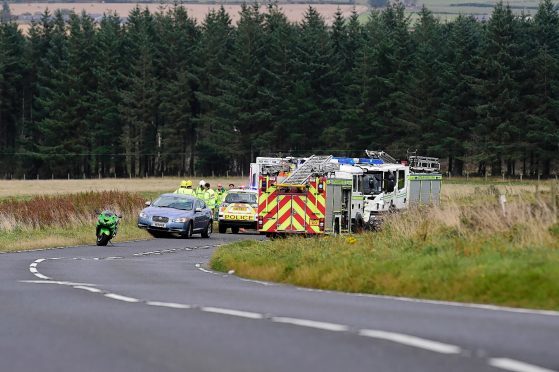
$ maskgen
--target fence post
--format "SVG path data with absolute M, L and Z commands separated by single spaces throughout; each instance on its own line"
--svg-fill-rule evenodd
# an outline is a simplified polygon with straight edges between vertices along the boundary
M 553 213 L 554 223 L 557 223 L 558 219 L 558 210 L 557 203 L 558 205 L 557 194 L 557 190 L 559 185 L 556 181 L 552 181 L 551 186 L 551 199 L 552 209 Z

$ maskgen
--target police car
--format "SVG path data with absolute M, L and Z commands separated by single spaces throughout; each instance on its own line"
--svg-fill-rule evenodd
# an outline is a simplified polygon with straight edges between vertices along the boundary
M 244 189 L 233 189 L 228 191 L 228 193 L 223 203 L 220 205 L 218 219 L 220 233 L 226 233 L 227 229 L 230 228 L 233 234 L 237 234 L 241 228 L 257 229 L 258 209 L 258 203 L 257 201 L 258 195 L 256 190 Z

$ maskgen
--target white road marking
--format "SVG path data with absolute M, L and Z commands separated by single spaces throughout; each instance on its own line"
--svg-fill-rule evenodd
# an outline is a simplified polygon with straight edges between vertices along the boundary
M 266 286 L 272 286 L 275 284 L 271 283 L 262 281 L 248 279 L 242 278 L 240 278 L 238 279 L 242 281 L 254 283 Z
M 201 307 L 201 310 L 206 312 L 222 314 L 253 319 L 262 319 L 265 317 L 261 314 L 252 312 L 250 312 L 228 309 L 212 307 Z
M 81 285 L 75 285 L 77 286 L 73 286 L 73 288 L 86 290 L 87 291 L 94 293 L 102 293 L 103 291 L 99 289 L 87 286 Z
M 457 346 L 408 335 L 399 333 L 382 331 L 378 330 L 362 329 L 357 334 L 368 337 L 390 341 L 435 352 L 446 354 L 458 354 L 461 352 L 461 348 Z
M 519 372 L 555 372 L 552 370 L 548 369 L 515 360 L 506 358 L 491 358 L 488 362 L 489 365 L 498 368 L 510 371 Z
M 270 319 L 274 322 L 291 324 L 299 326 L 314 328 L 332 331 L 344 332 L 349 330 L 349 327 L 339 324 L 301 319 L 285 317 L 273 317 Z
M 164 302 L 152 301 L 147 301 L 146 304 L 148 305 L 155 306 L 172 308 L 177 309 L 190 309 L 193 307 L 190 305 L 175 303 Z
M 120 295 L 112 293 L 108 293 L 104 295 L 106 297 L 117 300 L 127 302 L 134 303 L 141 302 L 138 299 Z
M 94 284 L 84 283 L 80 283 L 64 281 L 43 280 L 20 280 L 19 282 L 23 283 L 44 284 L 48 284 L 65 285 L 69 286 L 82 285 L 91 286 Z

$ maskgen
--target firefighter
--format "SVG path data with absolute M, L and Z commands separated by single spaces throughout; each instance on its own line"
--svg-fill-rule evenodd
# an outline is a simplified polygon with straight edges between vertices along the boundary
M 180 186 L 176 191 L 175 189 L 174 193 L 181 194 L 190 195 L 194 195 L 194 191 L 192 188 L 192 181 L 188 180 L 183 180 L 184 181 L 181 181 Z
M 208 208 L 212 209 L 212 213 L 213 212 L 216 206 L 216 198 L 215 191 L 210 187 L 210 183 L 205 183 L 205 188 L 204 199 L 203 199 L 208 207 Z
M 205 200 L 205 192 L 206 194 L 205 183 L 207 183 L 203 180 L 202 179 L 199 183 L 199 185 L 194 192 L 194 196 L 202 200 Z

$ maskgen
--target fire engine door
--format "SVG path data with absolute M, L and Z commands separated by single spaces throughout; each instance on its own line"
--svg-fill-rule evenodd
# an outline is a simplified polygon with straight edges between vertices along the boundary
M 278 195 L 278 214 L 277 231 L 299 231 L 304 232 L 306 228 L 305 218 L 306 214 L 306 205 L 307 199 L 306 195 Z

